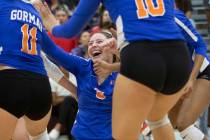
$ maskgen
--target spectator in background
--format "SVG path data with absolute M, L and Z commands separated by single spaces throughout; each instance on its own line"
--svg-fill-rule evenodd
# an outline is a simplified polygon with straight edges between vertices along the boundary
M 54 37 L 50 32 L 48 34 L 53 41 L 59 46 L 65 50 L 67 52 L 71 52 L 72 49 L 76 47 L 77 43 L 77 41 L 76 37 L 74 38 L 69 39 L 63 38 Z M 61 24 L 65 23 L 68 19 L 69 15 L 68 16 L 69 11 L 66 9 L 59 7 L 61 8 L 57 8 L 55 12 L 55 16 L 56 18 L 59 22 Z
M 113 35 L 113 36 L 117 37 L 116 36 L 115 30 L 116 28 L 109 15 L 109 12 L 102 7 L 101 9 L 99 21 L 99 26 L 96 26 L 91 29 L 91 32 L 94 33 L 102 31 L 110 31 Z
M 115 26 L 112 21 L 109 15 L 109 12 L 106 10 L 104 10 L 101 15 L 100 18 L 100 25 L 99 25 L 102 30 L 104 29 L 105 31 L 106 29 L 109 30 L 111 28 L 115 28 Z
M 67 9 L 69 10 L 67 5 L 63 3 L 60 2 L 60 0 L 46 0 L 47 3 L 49 7 L 53 14 L 55 14 L 55 13 L 58 8 L 62 8 Z
M 66 4 L 70 10 L 74 10 L 79 1 L 80 0 L 60 0 L 60 2 Z
M 204 3 L 205 11 L 207 18 L 209 31 L 210 33 L 210 0 L 204 0 L 203 3 Z
M 179 9 L 183 11 L 188 18 L 192 18 L 192 14 L 191 11 L 192 13 L 192 8 L 191 1 L 189 0 L 176 0 L 176 4 L 177 2 L 176 6 L 180 8 Z
M 185 13 L 185 14 L 189 19 L 194 27 L 195 27 L 195 23 L 193 19 L 192 18 L 192 14 L 193 8 L 192 7 L 191 0 L 176 0 L 176 5 L 179 9 Z
M 88 57 L 87 51 L 88 49 L 88 43 L 90 39 L 90 33 L 87 31 L 83 31 L 81 35 L 80 36 L 79 42 L 79 46 L 75 48 L 72 50 L 72 54 L 86 58 Z

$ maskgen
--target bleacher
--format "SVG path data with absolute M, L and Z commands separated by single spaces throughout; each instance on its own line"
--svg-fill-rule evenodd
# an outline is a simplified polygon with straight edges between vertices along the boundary
M 206 42 L 208 45 L 208 51 L 210 54 L 210 36 L 208 32 L 208 24 L 206 15 L 205 10 L 204 3 L 203 5 L 203 0 L 191 0 L 193 8 L 193 17 L 192 17 L 194 20 L 196 24 L 196 26 L 199 32 L 203 37 L 203 38 Z

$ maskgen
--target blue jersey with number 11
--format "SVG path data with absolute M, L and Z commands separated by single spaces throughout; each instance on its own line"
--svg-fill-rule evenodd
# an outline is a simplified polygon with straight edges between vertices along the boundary
M 44 68 L 43 62 L 40 56 L 40 52 L 41 48 L 43 27 L 40 16 L 33 6 L 29 3 L 25 1 L 21 0 L 0 0 L 0 22 L 1 20 L 0 29 L 0 65 L 5 65 L 13 67 L 17 69 L 30 71 L 46 75 L 46 72 Z

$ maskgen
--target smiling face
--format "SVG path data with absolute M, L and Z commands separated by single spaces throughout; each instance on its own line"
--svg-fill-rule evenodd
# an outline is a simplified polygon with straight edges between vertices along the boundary
M 106 52 L 103 51 L 103 47 L 100 46 L 100 44 L 102 44 L 107 38 L 104 34 L 100 33 L 95 33 L 90 39 L 88 46 L 88 55 L 89 55 L 91 59 L 101 59 L 105 61 L 109 62 L 112 57 L 113 57 L 112 54 L 110 54 Z

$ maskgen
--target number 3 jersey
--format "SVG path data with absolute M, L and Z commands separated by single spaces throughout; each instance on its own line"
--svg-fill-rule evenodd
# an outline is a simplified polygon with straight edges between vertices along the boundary
M 43 62 L 40 56 L 40 52 L 42 43 L 42 35 L 43 27 L 41 19 L 38 13 L 33 6 L 25 1 L 21 0 L 0 0 L 0 22 L 1 20 L 0 27 L 0 65 L 5 65 L 13 67 L 17 69 L 30 71 L 46 75 L 46 72 L 44 68 Z

